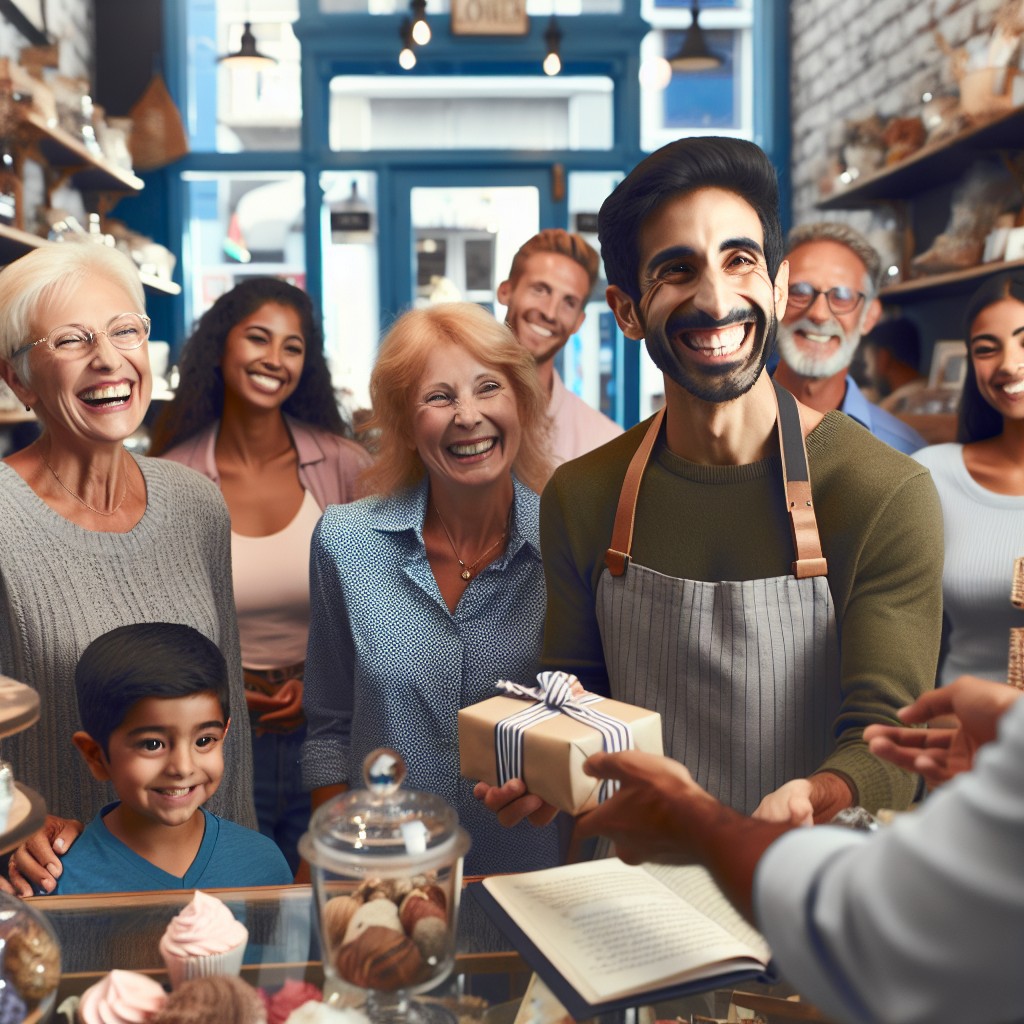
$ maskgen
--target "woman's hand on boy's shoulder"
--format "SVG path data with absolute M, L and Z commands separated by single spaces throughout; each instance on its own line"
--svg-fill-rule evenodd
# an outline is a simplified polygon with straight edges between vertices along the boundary
M 19 897 L 28 897 L 41 892 L 52 893 L 62 872 L 60 860 L 83 831 L 84 825 L 75 819 L 67 819 L 52 815 L 47 815 L 44 825 L 12 854 L 8 863 L 8 878 L 0 877 L 0 890 Z

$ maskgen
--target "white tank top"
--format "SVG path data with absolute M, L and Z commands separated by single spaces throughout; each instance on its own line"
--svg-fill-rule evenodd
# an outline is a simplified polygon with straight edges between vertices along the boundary
M 260 537 L 250 537 L 231 532 L 233 586 L 238 622 L 243 666 L 253 669 L 268 669 L 291 666 L 304 661 L 308 634 L 310 603 L 309 594 L 309 556 L 312 533 L 322 511 L 310 492 L 305 490 L 302 504 L 293 520 L 280 532 Z

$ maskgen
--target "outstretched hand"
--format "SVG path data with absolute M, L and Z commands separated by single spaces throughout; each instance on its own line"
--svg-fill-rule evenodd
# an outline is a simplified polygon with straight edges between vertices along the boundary
M 581 839 L 602 835 L 611 838 L 620 859 L 631 864 L 644 862 L 689 863 L 695 858 L 691 843 L 694 813 L 712 811 L 719 804 L 698 786 L 684 765 L 669 758 L 635 751 L 594 754 L 584 762 L 584 771 L 593 777 L 616 780 L 621 784 L 618 792 L 576 822 L 576 836 Z
M 912 704 L 900 709 L 897 716 L 908 726 L 931 723 L 952 717 L 950 724 L 933 725 L 925 729 L 895 726 L 873 725 L 865 729 L 864 736 L 873 754 L 908 771 L 920 773 L 930 788 L 935 788 L 961 772 L 972 769 L 977 749 L 995 738 L 999 721 L 1008 708 L 1021 697 L 1022 691 L 1005 684 L 964 676 L 947 686 L 925 693 Z
M 39 891 L 52 892 L 63 870 L 59 861 L 83 831 L 82 823 L 74 819 L 66 819 L 52 815 L 47 815 L 44 825 L 13 853 L 8 864 L 9 881 L 0 878 L 0 890 L 12 895 L 28 897 Z

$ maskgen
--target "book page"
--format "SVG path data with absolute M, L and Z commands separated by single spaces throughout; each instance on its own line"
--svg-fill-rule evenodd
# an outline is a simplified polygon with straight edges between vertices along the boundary
M 687 866 L 644 864 L 643 869 L 698 910 L 710 917 L 737 939 L 752 948 L 760 959 L 767 963 L 771 958 L 770 948 L 763 937 L 730 902 L 706 869 L 699 866 Z
M 597 1003 L 743 967 L 764 967 L 755 951 L 680 898 L 642 868 L 629 866 L 612 858 L 519 875 L 486 878 L 483 883 L 537 947 L 589 1003 Z

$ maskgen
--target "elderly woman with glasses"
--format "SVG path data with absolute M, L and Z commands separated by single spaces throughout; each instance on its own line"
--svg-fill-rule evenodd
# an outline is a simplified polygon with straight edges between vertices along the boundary
M 4 741 L 3 752 L 20 780 L 40 792 L 53 816 L 17 861 L 30 881 L 48 891 L 53 879 L 35 864 L 55 863 L 50 847 L 60 850 L 78 831 L 61 819 L 90 820 L 112 797 L 84 771 L 70 740 L 78 725 L 73 679 L 78 656 L 95 637 L 119 625 L 147 621 L 174 621 L 194 626 L 221 646 L 230 667 L 232 717 L 246 721 L 239 644 L 232 594 L 228 513 L 216 486 L 195 472 L 165 460 L 132 457 L 123 442 L 142 424 L 153 389 L 147 346 L 150 326 L 138 273 L 128 257 L 102 246 L 69 244 L 38 249 L 0 270 L 0 375 L 21 402 L 35 413 L 43 431 L 36 442 L 0 461 L 0 673 L 30 684 L 40 694 L 43 713 L 39 725 Z M 228 783 L 211 802 L 211 811 L 254 827 L 250 738 L 247 729 L 234 729 L 225 741 Z M 25 895 L 29 887 L 12 864 L 12 883 Z

